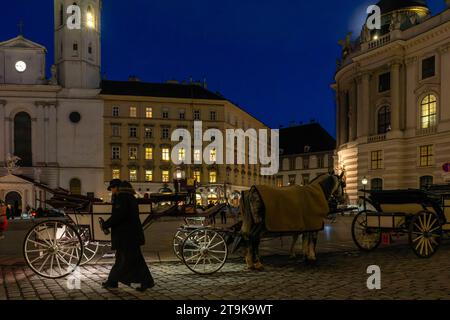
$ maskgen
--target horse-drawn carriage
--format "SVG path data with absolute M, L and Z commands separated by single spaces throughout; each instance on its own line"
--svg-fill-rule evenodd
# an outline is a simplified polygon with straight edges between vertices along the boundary
M 74 196 L 63 190 L 56 190 L 52 199 L 47 202 L 52 206 L 64 212 L 64 218 L 47 220 L 37 224 L 26 235 L 23 247 L 24 257 L 29 267 L 40 276 L 48 278 L 61 278 L 70 274 L 79 266 L 90 262 L 96 255 L 100 246 L 109 244 L 111 239 L 109 234 L 105 234 L 101 227 L 99 219 L 107 220 L 111 216 L 112 205 L 101 201 L 83 196 Z M 209 223 L 215 215 L 226 209 L 227 203 L 223 201 L 204 211 L 200 212 L 195 208 L 195 189 L 184 192 L 165 194 L 153 194 L 147 199 L 138 199 L 141 222 L 144 230 L 148 228 L 159 219 L 168 217 L 179 218 L 184 217 L 186 224 L 178 229 L 173 239 L 173 249 L 177 257 L 192 271 L 201 274 L 208 274 L 216 272 L 222 268 L 228 256 L 228 244 L 231 234 L 236 231 L 232 228 L 228 229 L 217 229 Z M 192 221 L 204 221 L 201 223 L 192 223 Z
M 443 233 L 450 232 L 450 190 L 439 188 L 440 192 L 432 189 L 428 191 L 411 189 L 405 190 L 373 191 L 367 191 L 368 196 L 362 197 L 364 208 L 354 219 L 352 225 L 352 237 L 356 245 L 363 251 L 370 251 L 376 249 L 381 243 L 383 233 L 390 239 L 391 234 L 400 235 L 408 234 L 409 245 L 418 257 L 425 258 L 431 257 L 440 246 Z

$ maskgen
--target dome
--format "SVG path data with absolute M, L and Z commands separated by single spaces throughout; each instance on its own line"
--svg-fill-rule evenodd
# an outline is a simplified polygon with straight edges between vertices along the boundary
M 377 3 L 377 4 L 380 8 L 383 15 L 384 14 L 394 11 L 403 10 L 410 8 L 421 8 L 427 10 L 428 10 L 428 8 L 426 0 L 382 0 Z

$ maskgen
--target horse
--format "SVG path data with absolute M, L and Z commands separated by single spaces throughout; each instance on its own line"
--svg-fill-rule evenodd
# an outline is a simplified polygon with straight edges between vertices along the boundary
M 265 221 L 265 208 L 263 200 L 258 192 L 257 187 L 253 186 L 250 190 L 245 192 L 241 198 L 241 212 L 243 220 L 241 231 L 241 235 L 246 241 L 246 251 L 245 260 L 248 268 L 252 270 L 262 270 L 263 266 L 260 260 L 259 253 L 259 249 L 261 238 L 271 238 L 285 236 L 292 236 L 296 241 L 301 233 L 303 236 L 303 250 L 305 258 L 305 262 L 312 264 L 316 262 L 316 247 L 318 236 L 318 230 L 299 231 L 289 232 L 276 232 L 268 231 Z M 345 183 L 343 179 L 344 173 L 338 176 L 333 173 L 327 173 L 319 176 L 311 182 L 310 186 L 314 187 L 321 191 L 328 204 L 324 210 L 329 210 L 326 212 L 321 212 L 325 217 L 330 211 L 330 204 L 336 200 L 342 198 L 344 194 Z M 292 253 L 295 243 L 294 242 L 291 249 Z M 301 189 L 306 187 L 297 187 Z M 323 227 L 323 219 L 322 221 L 322 229 Z

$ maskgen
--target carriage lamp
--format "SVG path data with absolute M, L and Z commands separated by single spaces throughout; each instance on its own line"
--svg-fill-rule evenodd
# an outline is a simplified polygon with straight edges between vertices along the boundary
M 365 176 L 362 180 L 362 183 L 364 187 L 368 185 L 368 180 Z
M 174 179 L 176 182 L 176 193 L 180 192 L 181 185 L 181 181 L 185 179 L 185 171 L 184 171 L 179 167 L 178 166 L 175 170 L 174 175 Z

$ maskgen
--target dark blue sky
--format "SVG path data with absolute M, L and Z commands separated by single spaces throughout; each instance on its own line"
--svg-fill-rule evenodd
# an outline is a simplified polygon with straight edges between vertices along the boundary
M 335 63 L 340 51 L 337 41 L 345 36 L 346 32 L 352 30 L 359 32 L 365 16 L 365 8 L 377 1 L 355 0 L 326 1 L 288 0 L 198 0 L 194 1 L 178 0 L 103 0 L 102 44 L 103 71 L 108 79 L 117 80 L 127 79 L 129 75 L 138 75 L 143 81 L 158 82 L 174 79 L 183 80 L 192 77 L 196 80 L 207 79 L 210 91 L 219 91 L 226 97 L 244 108 L 270 126 L 288 125 L 290 121 L 305 122 L 315 119 L 320 122 L 334 135 L 335 127 L 334 94 L 330 88 L 335 70 Z M 26 37 L 47 47 L 49 53 L 46 64 L 51 65 L 53 58 L 53 1 L 14 0 L 1 5 L 0 42 L 18 35 L 18 21 L 24 20 Z M 428 0 L 433 15 L 445 7 L 444 0 Z

